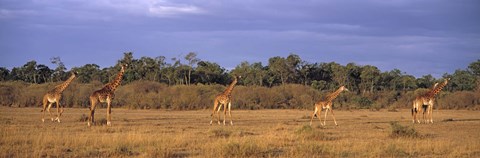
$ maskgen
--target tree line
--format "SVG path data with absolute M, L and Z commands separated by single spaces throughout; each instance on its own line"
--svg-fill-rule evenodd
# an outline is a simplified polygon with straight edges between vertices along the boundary
M 79 67 L 74 67 L 67 71 L 66 67 L 59 57 L 50 58 L 51 62 L 57 66 L 53 69 L 43 64 L 39 64 L 34 60 L 28 62 L 20 67 L 15 67 L 10 70 L 4 67 L 0 67 L 0 81 L 21 81 L 38 84 L 63 81 L 68 78 L 71 71 L 78 72 L 77 82 L 84 83 L 100 82 L 104 84 L 113 79 L 120 68 L 119 63 L 125 63 L 129 65 L 126 70 L 122 84 L 128 84 L 137 80 L 158 82 L 170 85 L 195 85 L 202 84 L 207 85 L 216 84 L 227 85 L 231 80 L 232 75 L 241 75 L 242 77 L 238 84 L 246 86 L 255 86 L 270 87 L 289 84 L 300 84 L 311 87 L 320 91 L 334 89 L 340 85 L 346 85 L 350 90 L 360 94 L 371 93 L 379 91 L 409 91 L 421 88 L 428 88 L 440 80 L 429 74 L 417 78 L 398 69 L 382 72 L 374 65 L 358 65 L 354 63 L 343 65 L 335 62 L 323 63 L 310 63 L 301 59 L 297 54 L 291 54 L 286 57 L 277 56 L 269 58 L 267 65 L 260 62 L 251 63 L 246 61 L 242 62 L 229 72 L 217 63 L 198 59 L 196 53 L 190 52 L 182 58 L 174 58 L 168 59 L 163 56 L 153 57 L 143 57 L 135 59 L 132 52 L 126 52 L 115 66 L 103 68 L 96 64 L 89 64 Z M 480 59 L 469 64 L 468 68 L 456 70 L 453 74 L 445 73 L 442 78 L 451 78 L 450 83 L 444 88 L 448 91 L 472 91 L 477 89 L 480 76 Z

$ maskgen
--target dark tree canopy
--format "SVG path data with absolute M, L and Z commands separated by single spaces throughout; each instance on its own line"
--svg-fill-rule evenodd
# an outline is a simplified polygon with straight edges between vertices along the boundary
M 373 93 L 377 91 L 410 91 L 419 88 L 428 88 L 437 82 L 441 82 L 441 78 L 437 79 L 429 74 L 416 78 L 398 69 L 383 72 L 373 65 L 358 65 L 354 63 L 342 65 L 335 62 L 323 63 L 310 63 L 303 60 L 297 54 L 291 54 L 286 57 L 276 56 L 270 58 L 265 66 L 260 62 L 250 63 L 246 61 L 240 63 L 233 69 L 228 71 L 220 65 L 216 63 L 199 59 L 196 52 L 191 52 L 183 57 L 178 57 L 169 59 L 163 56 L 158 56 L 154 58 L 144 56 L 137 59 L 133 57 L 133 52 L 125 52 L 115 65 L 101 69 L 97 64 L 89 64 L 79 67 L 74 67 L 68 70 L 58 56 L 50 58 L 51 63 L 57 65 L 54 70 L 43 64 L 39 64 L 34 60 L 28 62 L 20 67 L 15 67 L 11 70 L 0 66 L 0 81 L 19 80 L 32 83 L 39 83 L 63 81 L 70 75 L 69 71 L 78 71 L 78 82 L 83 83 L 97 82 L 106 83 L 112 80 L 120 69 L 120 64 L 128 64 L 122 84 L 127 84 L 139 80 L 153 81 L 173 85 L 208 84 L 229 84 L 233 75 L 242 76 L 237 84 L 248 86 L 277 86 L 289 84 L 300 84 L 309 86 L 319 90 L 329 90 L 334 89 L 340 85 L 344 85 L 357 94 Z M 480 59 L 469 64 L 468 68 L 456 71 L 452 74 L 444 74 L 444 78 L 451 77 L 451 84 L 447 85 L 446 90 L 453 91 L 474 90 L 478 88 L 480 73 Z

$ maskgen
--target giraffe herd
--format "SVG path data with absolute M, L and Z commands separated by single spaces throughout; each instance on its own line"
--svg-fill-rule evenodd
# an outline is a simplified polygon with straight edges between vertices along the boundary
M 90 126 L 95 123 L 94 118 L 95 108 L 98 103 L 107 103 L 107 126 L 111 126 L 111 103 L 115 96 L 115 90 L 120 85 L 125 69 L 129 65 L 125 64 L 121 64 L 121 69 L 114 80 L 107 84 L 101 89 L 93 92 L 89 97 L 91 106 L 89 107 L 90 113 L 87 125 Z M 413 100 L 412 115 L 413 124 L 416 122 L 421 123 L 420 119 L 417 119 L 417 114 L 422 112 L 422 118 L 424 123 L 433 123 L 433 109 L 435 97 L 447 84 L 450 79 L 448 78 L 441 83 L 435 83 L 427 93 L 418 96 Z M 43 112 L 42 121 L 44 123 L 45 112 L 48 111 L 51 117 L 51 120 L 60 122 L 60 117 L 63 112 L 63 108 L 60 104 L 61 97 L 63 92 L 76 77 L 77 73 L 73 72 L 67 80 L 46 93 L 43 98 L 43 109 L 40 111 Z M 216 96 L 214 100 L 214 104 L 211 116 L 210 126 L 211 125 L 216 114 L 217 116 L 217 121 L 219 125 L 221 124 L 220 119 L 220 112 L 223 106 L 224 112 L 223 125 L 226 125 L 227 109 L 230 120 L 230 125 L 233 125 L 233 121 L 231 113 L 232 99 L 232 92 L 236 84 L 241 77 L 242 76 L 234 76 L 234 79 L 230 85 L 226 88 L 224 92 Z M 332 117 L 336 126 L 338 126 L 333 111 L 333 100 L 343 91 L 349 91 L 345 86 L 341 86 L 339 89 L 327 95 L 325 100 L 322 100 L 314 104 L 314 111 L 311 116 L 310 125 L 312 124 L 314 117 L 318 117 L 322 126 L 326 126 L 326 119 L 329 110 L 332 114 Z M 56 103 L 57 111 L 57 117 L 54 119 L 50 110 L 53 103 Z M 325 110 L 325 116 L 324 121 L 322 124 L 320 115 L 322 110 Z

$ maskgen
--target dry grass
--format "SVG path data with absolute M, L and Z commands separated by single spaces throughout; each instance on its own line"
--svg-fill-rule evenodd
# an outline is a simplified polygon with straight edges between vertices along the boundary
M 335 111 L 336 116 L 339 126 L 335 126 L 329 115 L 326 126 L 322 127 L 316 118 L 312 126 L 308 126 L 310 119 L 303 116 L 309 116 L 312 111 L 296 110 L 249 110 L 233 111 L 234 121 L 234 126 L 220 126 L 216 124 L 209 126 L 210 118 L 210 110 L 186 111 L 142 110 L 135 110 L 113 109 L 113 127 L 108 127 L 101 123 L 89 128 L 84 121 L 88 109 L 66 109 L 62 118 L 62 123 L 41 122 L 41 114 L 38 108 L 12 108 L 0 107 L 0 145 L 0 157 L 186 157 L 480 157 L 480 112 L 463 110 L 438 110 L 434 111 L 435 124 L 416 124 L 412 127 L 411 122 L 410 111 L 401 109 L 397 112 L 360 110 L 356 111 Z M 391 137 L 394 120 L 401 127 L 413 128 L 417 134 L 429 137 Z M 99 108 L 96 113 L 96 117 L 99 122 L 105 117 L 105 109 Z

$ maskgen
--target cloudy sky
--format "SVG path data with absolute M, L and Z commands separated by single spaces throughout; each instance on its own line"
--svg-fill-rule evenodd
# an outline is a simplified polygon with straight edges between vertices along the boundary
M 218 63 L 229 70 L 244 61 L 267 64 L 268 58 L 275 56 L 287 56 L 292 52 L 309 62 L 337 62 L 343 65 L 352 62 L 361 65 L 375 65 L 383 71 L 388 71 L 396 68 L 418 77 L 431 74 L 438 78 L 444 73 L 452 73 L 457 69 L 465 69 L 468 64 L 480 58 L 480 1 L 476 0 L 332 0 L 200 0 L 0 0 L 0 67 L 20 67 L 31 59 L 54 68 L 50 61 L 50 57 L 60 57 L 68 69 L 92 63 L 105 67 L 112 66 L 123 56 L 123 52 L 134 52 L 134 58 L 164 56 L 168 58 L 185 56 L 188 52 L 197 52 L 200 59 Z

